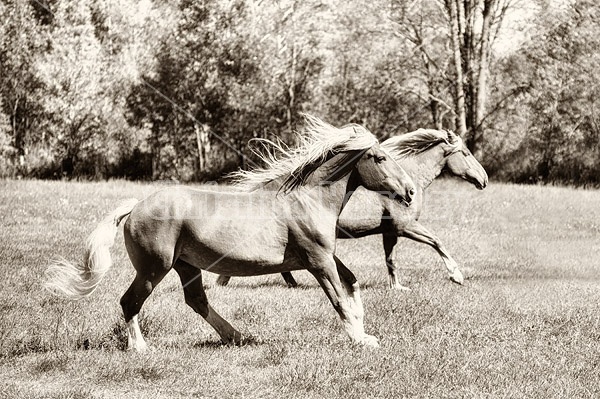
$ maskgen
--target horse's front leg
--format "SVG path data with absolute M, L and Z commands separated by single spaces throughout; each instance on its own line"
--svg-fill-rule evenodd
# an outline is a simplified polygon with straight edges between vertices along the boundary
M 434 248 L 442 258 L 447 269 L 450 279 L 454 282 L 460 284 L 464 284 L 464 277 L 457 264 L 447 251 L 438 238 L 419 223 L 415 221 L 405 227 L 403 233 L 405 237 L 413 239 L 413 240 L 427 244 Z
M 365 338 L 365 340 L 370 340 L 374 342 L 373 346 L 378 346 L 377 337 L 369 335 L 364 332 L 364 309 L 360 293 L 360 287 L 356 278 L 352 271 L 347 268 L 339 258 L 334 255 L 334 259 L 336 263 L 336 267 L 342 284 L 349 295 L 350 299 L 350 305 L 356 318 L 356 325 L 359 326 L 361 333 Z
M 351 271 L 336 257 L 330 255 L 328 259 L 324 259 L 319 262 L 316 267 L 312 267 L 309 270 L 315 277 L 323 289 L 342 320 L 346 332 L 352 341 L 365 345 L 375 347 L 379 346 L 377 338 L 371 335 L 366 334 L 364 330 L 364 312 L 362 302 L 360 296 L 360 289 L 355 277 Z

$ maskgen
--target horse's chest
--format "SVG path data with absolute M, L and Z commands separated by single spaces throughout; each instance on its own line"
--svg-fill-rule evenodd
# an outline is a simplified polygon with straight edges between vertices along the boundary
M 322 211 L 314 215 L 305 215 L 294 220 L 290 224 L 290 234 L 294 242 L 298 249 L 304 252 L 320 251 L 324 249 L 333 249 L 335 245 L 335 231 L 337 219 L 337 215 L 332 215 L 325 211 Z
M 414 221 L 419 219 L 421 214 L 422 206 L 422 201 L 419 195 L 408 207 L 395 201 L 387 201 L 386 206 L 388 212 L 394 225 L 398 228 L 405 226 Z
M 422 202 L 420 201 L 416 203 L 415 203 L 413 207 L 411 209 L 409 206 L 409 214 L 411 219 L 414 220 L 418 220 L 421 214 L 422 210 Z

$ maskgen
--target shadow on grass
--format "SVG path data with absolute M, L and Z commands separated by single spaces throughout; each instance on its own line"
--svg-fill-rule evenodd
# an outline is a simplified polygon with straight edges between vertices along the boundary
M 66 353 L 62 352 L 57 352 L 59 353 L 54 353 L 47 356 L 42 359 L 33 366 L 33 371 L 38 374 L 43 374 L 55 371 L 63 371 L 67 369 L 67 366 L 71 359 Z
M 231 283 L 226 286 L 210 285 L 205 285 L 205 290 L 216 289 L 222 289 L 249 288 L 268 288 L 275 287 L 273 288 L 308 289 L 317 288 L 316 281 L 314 285 L 310 285 L 299 283 L 297 287 L 287 287 L 283 279 L 280 281 L 267 281 L 256 283 L 241 282 L 242 278 L 235 282 L 236 283 L 231 284 Z
M 44 341 L 41 336 L 27 336 L 14 342 L 0 343 L 0 358 L 8 359 L 34 353 L 46 353 L 55 349 L 52 344 Z
M 122 319 L 115 322 L 110 329 L 96 340 L 82 337 L 77 341 L 77 349 L 88 350 L 96 349 L 109 350 L 118 350 L 123 351 L 127 349 L 127 327 L 124 320 Z M 140 332 L 141 330 L 143 337 L 148 337 L 153 326 L 153 318 L 145 316 L 140 312 L 139 319 Z
M 562 280 L 567 281 L 600 281 L 600 276 L 590 273 L 571 273 L 567 271 L 558 271 L 547 273 L 541 273 L 538 271 L 527 271 L 511 273 L 506 272 L 492 273 L 481 273 L 470 276 L 465 279 L 472 281 L 552 281 Z
M 127 363 L 118 368 L 106 367 L 101 369 L 98 374 L 99 380 L 114 383 L 123 383 L 138 380 L 142 380 L 151 382 L 155 382 L 169 377 L 172 373 L 165 364 L 149 364 L 135 365 Z
M 237 347 L 256 346 L 263 345 L 264 341 L 252 336 L 244 336 L 241 343 L 231 344 L 224 343 L 223 341 L 219 340 L 200 341 L 193 344 L 193 348 L 201 348 L 218 349 L 226 347 Z
M 263 288 L 287 288 L 291 290 L 311 290 L 320 289 L 318 284 L 315 280 L 314 284 L 298 283 L 297 287 L 288 287 L 283 280 L 281 282 L 277 281 L 267 281 L 255 284 L 247 283 L 237 283 L 229 285 L 224 287 L 218 286 L 206 286 L 205 289 L 208 290 L 212 288 L 226 289 L 231 288 L 231 289 L 240 288 L 246 289 Z M 363 282 L 359 281 L 360 287 L 362 289 L 376 288 L 384 286 L 383 282 L 381 283 L 376 283 L 367 281 Z

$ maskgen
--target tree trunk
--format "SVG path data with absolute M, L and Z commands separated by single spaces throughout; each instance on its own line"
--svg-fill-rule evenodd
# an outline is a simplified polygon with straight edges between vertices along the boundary
M 296 43 L 294 42 L 292 46 L 291 62 L 291 66 L 290 77 L 288 85 L 288 104 L 286 112 L 287 122 L 287 129 L 288 133 L 291 137 L 293 129 L 293 121 L 295 105 L 296 74 L 297 62 L 297 58 Z
M 467 132 L 464 83 L 462 56 L 460 40 L 459 36 L 460 32 L 461 19 L 458 13 L 457 3 L 461 0 L 448 0 L 446 2 L 450 16 L 451 32 L 451 38 L 454 64 L 456 72 L 455 93 L 456 125 L 457 133 L 464 138 Z
M 476 48 L 478 40 L 475 30 L 476 12 L 478 0 L 464 0 L 464 2 L 459 2 L 459 17 L 462 9 L 464 17 L 464 23 L 462 29 L 459 33 L 463 38 L 462 54 L 463 64 L 463 75 L 465 79 L 464 87 L 465 91 L 466 135 L 464 136 L 467 141 L 472 133 L 472 129 L 475 118 L 474 111 L 474 104 L 477 93 L 477 73 L 478 55 Z
M 201 173 L 205 172 L 206 160 L 207 155 L 210 150 L 210 144 L 208 130 L 208 126 L 203 124 L 202 125 L 196 124 L 194 126 L 195 129 L 198 153 L 198 172 Z
M 477 90 L 474 107 L 474 120 L 471 128 L 470 143 L 467 143 L 472 152 L 476 152 L 478 143 L 481 138 L 483 128 L 482 124 L 484 119 L 487 94 L 487 82 L 489 63 L 490 49 L 491 20 L 494 4 L 496 0 L 485 0 L 482 15 L 483 19 L 482 23 L 481 40 L 479 55 Z

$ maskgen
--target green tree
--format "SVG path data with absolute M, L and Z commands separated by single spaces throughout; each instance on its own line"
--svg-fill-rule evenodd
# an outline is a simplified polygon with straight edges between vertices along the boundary
M 137 126 L 149 125 L 151 130 L 150 145 L 153 156 L 153 177 L 189 180 L 213 177 L 229 164 L 237 165 L 239 158 L 236 152 L 237 142 L 246 142 L 253 134 L 252 130 L 242 131 L 234 126 L 234 121 L 238 118 L 245 121 L 242 126 L 252 123 L 252 107 L 248 107 L 248 101 L 241 100 L 243 95 L 253 96 L 249 82 L 253 79 L 256 69 L 250 46 L 239 28 L 246 14 L 244 2 L 233 3 L 181 1 L 178 25 L 172 33 L 164 39 L 158 51 L 156 71 L 145 75 L 129 97 L 130 121 Z M 208 145 L 213 151 L 205 151 Z M 240 135 L 246 137 L 242 141 Z M 222 151 L 214 151 L 216 147 Z
M 298 120 L 299 112 L 303 111 L 312 100 L 315 84 L 323 66 L 321 49 L 323 32 L 319 28 L 327 23 L 327 10 L 321 1 L 284 0 L 275 3 L 270 7 L 263 8 L 253 14 L 252 20 L 256 21 L 251 33 L 261 46 L 261 51 L 264 55 L 259 65 L 263 82 L 271 87 L 268 91 L 269 101 L 273 110 L 280 109 L 273 116 L 284 123 L 277 132 L 289 141 L 293 140 L 292 133 Z
M 397 1 L 393 3 L 392 13 L 393 29 L 394 35 L 402 41 L 402 48 L 399 55 L 397 76 L 396 80 L 399 94 L 406 96 L 415 96 L 431 114 L 430 120 L 425 124 L 434 126 L 439 129 L 446 127 L 454 128 L 454 121 L 446 116 L 456 116 L 452 102 L 453 98 L 451 89 L 455 84 L 453 75 L 450 69 L 452 57 L 450 49 L 449 31 L 444 10 L 434 1 L 427 1 L 409 2 Z
M 460 135 L 464 137 L 469 148 L 474 152 L 478 149 L 482 139 L 488 96 L 487 90 L 490 65 L 493 53 L 493 46 L 494 40 L 497 36 L 507 12 L 512 7 L 511 0 L 444 0 L 444 6 L 447 12 L 449 25 L 455 77 L 454 88 L 454 98 L 456 118 L 456 129 Z
M 498 97 L 524 87 L 515 101 L 507 103 L 493 122 L 508 139 L 503 142 L 498 142 L 489 150 L 502 154 L 497 161 L 505 165 L 497 174 L 515 181 L 544 182 L 557 181 L 579 184 L 600 182 L 600 126 L 597 114 L 600 91 L 596 78 L 600 73 L 600 5 L 588 0 L 578 0 L 569 5 L 565 10 L 556 10 L 546 3 L 537 19 L 538 32 L 520 51 L 513 54 L 501 64 L 502 83 L 498 88 Z
M 62 165 L 63 173 L 102 175 L 102 171 L 97 169 L 103 162 L 94 162 L 94 157 L 104 157 L 109 152 L 104 146 L 107 133 L 105 116 L 111 105 L 104 94 L 107 84 L 102 48 L 94 34 L 94 28 L 91 22 L 90 5 L 88 1 L 80 1 L 75 3 L 61 2 L 55 11 L 50 51 L 40 58 L 36 64 L 38 77 L 44 84 L 43 93 L 39 93 L 43 100 L 43 106 L 49 120 L 45 130 L 51 136 L 53 152 Z
M 0 13 L 3 17 L 0 26 L 0 90 L 1 106 L 0 113 L 6 117 L 8 126 L 4 125 L 3 131 L 5 146 L 5 151 L 0 156 L 7 157 L 4 162 L 20 168 L 24 167 L 24 159 L 28 152 L 31 143 L 41 139 L 37 123 L 43 112 L 36 92 L 44 85 L 36 76 L 34 65 L 36 59 L 46 46 L 46 30 L 36 19 L 34 10 L 29 2 L 17 0 L 8 0 L 0 4 Z M 18 158 L 9 159 L 14 156 Z
M 404 2 L 400 1 L 361 1 L 342 5 L 337 3 L 332 11 L 335 23 L 326 45 L 330 50 L 327 65 L 333 64 L 332 70 L 326 70 L 323 75 L 330 78 L 323 81 L 325 94 L 322 100 L 327 106 L 328 112 L 334 120 L 344 123 L 351 121 L 365 124 L 382 136 L 413 130 L 422 127 L 453 127 L 453 120 L 445 116 L 453 112 L 452 99 L 450 91 L 451 77 L 448 69 L 450 54 L 447 50 L 448 37 L 444 12 L 431 1 Z M 361 18 L 356 18 L 356 8 L 361 9 Z

